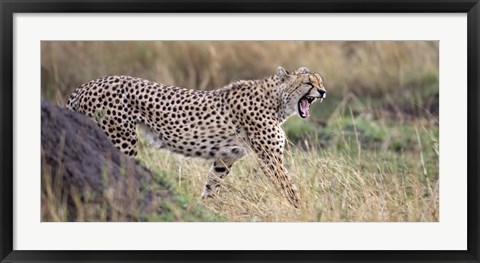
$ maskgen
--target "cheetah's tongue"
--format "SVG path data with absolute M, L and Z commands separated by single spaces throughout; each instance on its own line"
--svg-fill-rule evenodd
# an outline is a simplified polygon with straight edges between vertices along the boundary
M 302 117 L 304 117 L 304 118 L 309 116 L 309 103 L 307 99 L 306 98 L 302 98 L 300 101 L 300 109 Z

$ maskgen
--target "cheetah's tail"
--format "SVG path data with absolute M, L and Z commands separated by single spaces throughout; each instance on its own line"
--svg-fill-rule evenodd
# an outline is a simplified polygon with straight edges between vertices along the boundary
M 78 100 L 77 98 L 72 96 L 72 97 L 69 98 L 67 102 L 67 105 L 65 105 L 65 109 L 66 108 L 73 111 L 77 111 L 78 107 Z
M 67 102 L 66 104 L 66 108 L 73 111 L 78 111 L 79 107 L 79 98 L 78 94 L 74 92 L 70 97 Z

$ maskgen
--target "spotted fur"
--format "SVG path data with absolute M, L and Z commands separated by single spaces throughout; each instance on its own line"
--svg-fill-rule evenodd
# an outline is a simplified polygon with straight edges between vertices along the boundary
M 187 156 L 214 160 L 202 196 L 207 197 L 213 196 L 220 186 L 221 180 L 228 175 L 233 164 L 246 154 L 247 149 L 252 149 L 259 159 L 262 169 L 293 205 L 299 207 L 299 196 L 283 164 L 283 156 L 285 137 L 281 124 L 289 117 L 300 112 L 300 99 L 308 98 L 310 103 L 317 99 L 323 99 L 326 93 L 321 76 L 303 67 L 289 73 L 280 66 L 274 75 L 265 79 L 236 81 L 216 90 L 207 91 L 188 89 L 156 83 L 148 80 L 127 76 L 110 76 L 88 82 L 77 88 L 70 97 L 66 105 L 68 109 L 82 113 L 94 120 L 106 133 L 116 147 L 126 154 L 133 157 L 137 154 L 136 146 L 138 141 L 136 129 L 138 125 L 154 147 L 170 151 Z

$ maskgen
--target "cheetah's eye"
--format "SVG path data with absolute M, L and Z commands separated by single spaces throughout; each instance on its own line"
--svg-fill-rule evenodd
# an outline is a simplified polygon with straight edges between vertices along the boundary
M 307 82 L 303 84 L 305 84 L 311 86 L 313 89 L 314 85 L 310 82 Z

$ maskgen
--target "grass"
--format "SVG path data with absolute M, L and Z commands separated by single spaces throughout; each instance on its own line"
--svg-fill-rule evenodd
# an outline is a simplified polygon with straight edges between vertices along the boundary
M 224 221 L 221 217 L 202 209 L 201 205 L 191 202 L 183 196 L 172 192 L 172 186 L 163 177 L 161 171 L 153 176 L 157 179 L 152 182 L 147 177 L 140 188 L 126 178 L 121 178 L 117 180 L 112 180 L 106 171 L 102 172 L 103 184 L 107 186 L 101 191 L 96 191 L 87 185 L 80 187 L 76 185 L 66 185 L 63 176 L 63 166 L 55 167 L 56 171 L 52 173 L 53 168 L 44 162 L 42 166 L 41 222 L 65 222 L 69 221 L 86 222 L 111 221 L 117 222 L 132 221 L 148 222 L 157 221 L 167 222 L 190 221 Z
M 211 89 L 220 87 L 236 79 L 262 78 L 273 74 L 279 65 L 291 70 L 303 65 L 324 75 L 329 94 L 341 99 L 346 93 L 353 93 L 360 97 L 365 95 L 379 97 L 401 90 L 416 89 L 426 86 L 426 82 L 438 83 L 438 42 L 434 41 L 242 41 L 152 41 L 145 42 L 110 41 L 82 41 L 78 42 L 52 41 L 43 41 L 41 45 L 42 81 L 42 94 L 48 94 L 63 105 L 73 89 L 87 81 L 105 76 L 122 74 L 132 75 L 187 88 L 202 89 Z
M 438 41 L 367 41 L 363 42 L 315 41 L 190 41 L 178 42 L 166 41 L 162 42 L 42 42 L 42 95 L 63 106 L 74 88 L 86 81 L 108 75 L 122 74 L 143 77 L 163 83 L 198 89 L 212 89 L 237 79 L 261 78 L 273 74 L 278 64 L 291 69 L 305 66 L 322 74 L 326 80 L 328 98 L 322 103 L 313 104 L 310 119 L 291 118 L 283 125 L 289 139 L 286 154 L 286 167 L 300 191 L 303 206 L 298 210 L 292 208 L 261 171 L 259 166 L 252 154 L 237 162 L 229 176 L 224 181 L 219 197 L 201 201 L 200 196 L 211 163 L 203 160 L 189 159 L 171 153 L 156 150 L 140 140 L 138 160 L 154 172 L 155 176 L 167 182 L 174 193 L 176 202 L 170 203 L 168 216 L 162 218 L 146 215 L 145 220 L 160 221 L 192 220 L 199 221 L 439 221 L 439 176 Z M 88 220 L 95 221 L 103 218 L 93 215 Z
M 332 154 L 325 151 L 305 151 L 296 149 L 289 151 L 287 162 L 288 169 L 300 190 L 303 205 L 299 211 L 291 207 L 275 189 L 259 169 L 253 156 L 249 156 L 236 164 L 230 176 L 224 180 L 223 189 L 218 198 L 205 200 L 199 198 L 210 165 L 203 161 L 189 159 L 163 152 L 153 151 L 148 148 L 143 148 L 140 157 L 147 166 L 176 172 L 172 172 L 164 176 L 173 182 L 177 182 L 177 192 L 194 202 L 200 202 L 206 210 L 218 215 L 229 221 L 399 221 L 438 221 L 438 185 L 430 176 L 424 175 L 417 158 L 404 155 L 400 157 L 390 153 L 385 155 L 366 153 L 360 159 L 344 154 Z

